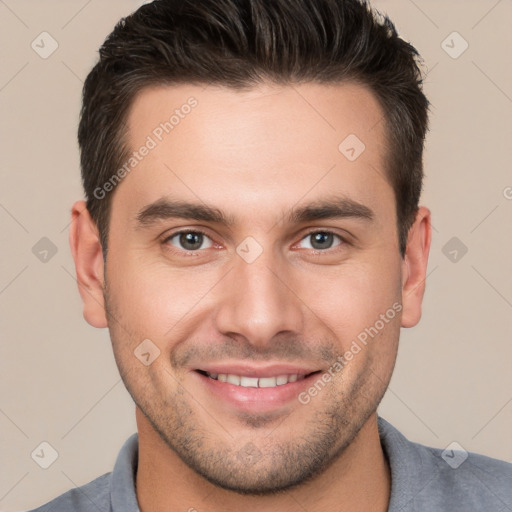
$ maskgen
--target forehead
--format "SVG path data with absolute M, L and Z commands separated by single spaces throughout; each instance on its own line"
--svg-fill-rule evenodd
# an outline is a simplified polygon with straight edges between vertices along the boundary
M 136 209 L 167 194 L 226 205 L 234 205 L 237 197 L 246 210 L 272 205 L 285 206 L 285 202 L 295 203 L 307 195 L 311 200 L 326 192 L 354 193 L 362 203 L 392 197 L 392 191 L 385 177 L 384 167 L 386 152 L 383 112 L 373 93 L 361 85 L 350 83 L 330 85 L 308 83 L 282 86 L 266 83 L 243 91 L 217 86 L 182 85 L 146 88 L 137 95 L 130 109 L 127 121 L 129 151 L 141 153 L 116 193 Z
M 275 141 L 292 143 L 309 139 L 312 143 L 324 138 L 332 148 L 337 149 L 337 141 L 345 135 L 353 133 L 365 142 L 377 142 L 383 134 L 383 112 L 375 96 L 367 87 L 350 82 L 333 85 L 311 83 L 283 85 L 263 83 L 248 89 L 237 90 L 221 86 L 184 84 L 175 86 L 147 87 L 137 94 L 129 111 L 127 121 L 129 140 L 133 143 L 151 133 L 159 139 L 159 127 L 170 123 L 173 136 L 179 137 L 180 132 L 191 130 L 199 137 L 204 134 L 202 128 L 208 127 L 209 143 L 219 142 L 225 135 L 237 133 L 232 142 L 252 145 Z M 223 139 L 221 144 L 215 144 L 215 148 L 221 151 L 227 141 Z M 265 141 L 262 130 L 269 134 Z M 284 146 L 282 151 L 289 150 L 290 146 Z M 170 133 L 164 129 L 164 136 Z M 300 147 L 292 147 L 296 152 Z

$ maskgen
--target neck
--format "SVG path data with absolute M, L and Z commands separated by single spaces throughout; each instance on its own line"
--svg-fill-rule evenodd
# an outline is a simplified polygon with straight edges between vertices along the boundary
M 377 426 L 377 417 L 375 413 L 370 417 L 352 442 L 328 469 L 314 479 L 282 493 L 268 496 L 246 496 L 222 489 L 212 484 L 189 468 L 165 443 L 154 430 L 138 407 L 136 413 L 139 437 L 138 469 L 136 478 L 137 496 L 141 512 L 167 512 L 171 510 L 207 510 L 214 512 L 229 510 L 248 510 L 259 512 L 307 510 L 311 512 L 330 510 L 348 510 L 352 512 L 367 511 L 384 512 L 388 510 L 391 484 L 390 471 L 380 443 Z

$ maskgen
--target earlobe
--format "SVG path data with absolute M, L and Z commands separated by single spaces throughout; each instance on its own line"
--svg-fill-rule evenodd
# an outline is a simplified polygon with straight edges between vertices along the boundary
M 78 286 L 83 304 L 83 314 L 86 321 L 91 325 L 98 328 L 108 327 L 103 293 L 104 285 L 104 264 L 101 244 L 97 228 L 87 209 L 84 201 L 77 201 L 72 208 L 72 220 L 70 228 L 69 241 L 71 250 L 75 265 Z
M 413 327 L 418 323 L 421 317 L 421 309 L 425 288 L 425 282 L 431 239 L 431 215 L 429 210 L 424 207 L 419 207 L 414 222 L 409 231 L 406 252 L 402 264 L 402 307 L 403 305 L 401 327 Z

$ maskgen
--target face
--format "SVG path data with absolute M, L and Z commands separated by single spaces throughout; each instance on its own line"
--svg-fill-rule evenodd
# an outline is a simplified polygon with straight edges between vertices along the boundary
M 143 90 L 136 98 L 128 118 L 130 150 L 139 152 L 136 164 L 117 187 L 112 198 L 108 256 L 105 269 L 104 301 L 115 356 L 123 381 L 147 422 L 183 461 L 214 484 L 243 493 L 264 494 L 296 485 L 320 473 L 340 456 L 374 412 L 388 384 L 395 360 L 400 327 L 405 315 L 417 315 L 417 303 L 405 305 L 404 293 L 408 265 L 399 254 L 394 193 L 384 173 L 386 145 L 381 108 L 371 93 L 359 85 L 305 85 L 289 86 L 264 85 L 241 93 L 221 87 L 184 85 Z M 99 326 L 100 308 L 91 304 L 85 317 Z M 178 108 L 172 128 L 164 124 Z

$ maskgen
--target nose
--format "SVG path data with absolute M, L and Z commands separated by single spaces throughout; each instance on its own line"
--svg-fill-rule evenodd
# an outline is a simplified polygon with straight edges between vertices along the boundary
M 241 338 L 256 348 L 263 349 L 272 343 L 274 336 L 285 334 L 298 334 L 302 332 L 304 317 L 304 305 L 294 291 L 290 277 L 291 273 L 286 264 L 264 251 L 255 262 L 248 263 L 236 255 L 234 259 L 234 267 L 220 284 L 222 288 L 218 292 L 219 305 L 216 310 L 215 323 L 219 332 L 234 339 Z

